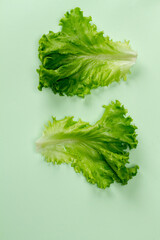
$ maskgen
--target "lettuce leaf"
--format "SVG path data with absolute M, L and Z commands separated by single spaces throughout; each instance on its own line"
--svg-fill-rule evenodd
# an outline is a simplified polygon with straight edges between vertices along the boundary
M 64 17 L 60 20 L 60 24 L 62 27 L 61 32 L 55 33 L 51 31 L 46 35 L 43 35 L 39 42 L 39 57 L 42 63 L 37 71 L 39 74 L 39 85 L 38 89 L 42 90 L 43 87 L 52 89 L 54 93 L 59 93 L 59 95 L 66 95 L 70 96 L 77 95 L 84 98 L 84 95 L 89 94 L 91 89 L 101 86 L 107 86 L 114 81 L 119 82 L 122 77 L 126 81 L 126 75 L 129 71 L 131 66 L 135 63 L 137 55 L 131 48 L 129 45 L 129 41 L 119 42 L 121 41 L 113 42 L 108 36 L 104 37 L 102 31 L 98 33 L 96 25 L 90 23 L 92 19 L 91 17 L 84 17 L 82 11 L 78 7 L 66 13 Z
M 138 142 L 136 139 L 137 134 L 135 132 L 137 127 L 131 124 L 133 118 L 129 117 L 126 117 L 127 110 L 121 105 L 119 101 L 115 101 L 107 106 L 103 106 L 105 110 L 103 115 L 100 120 L 93 125 L 82 121 L 83 120 L 74 121 L 72 117 L 66 117 L 61 120 L 56 120 L 54 117 L 52 123 L 49 121 L 45 129 L 41 138 L 36 142 L 37 148 L 45 158 L 45 161 L 60 164 L 65 163 L 70 164 L 74 168 L 76 172 L 82 172 L 89 183 L 96 184 L 100 188 L 105 188 L 115 181 L 123 184 L 127 184 L 128 180 L 135 176 L 137 172 L 138 166 L 128 167 L 126 165 L 129 161 L 129 149 L 136 148 Z

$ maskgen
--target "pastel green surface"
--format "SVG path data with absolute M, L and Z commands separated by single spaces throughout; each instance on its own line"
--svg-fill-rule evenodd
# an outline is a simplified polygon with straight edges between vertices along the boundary
M 160 111 L 159 107 L 160 97 L 159 91 L 160 87 L 160 69 L 159 65 L 160 47 L 159 48 L 160 36 L 159 26 L 160 20 L 160 0 L 136 0 L 132 1 L 122 0 L 116 0 L 108 1 L 104 0 L 80 1 L 48 0 L 44 1 L 40 0 L 0 0 L 0 27 L 1 31 L 0 44 L 0 178 L 0 240 L 80 240 L 98 239 L 121 240 L 160 240 L 159 222 L 160 214 L 160 189 L 159 185 L 160 179 Z M 38 41 L 42 35 L 50 30 L 59 31 L 58 22 L 65 12 L 78 6 L 83 10 L 86 16 L 92 16 L 93 22 L 97 25 L 98 30 L 102 30 L 114 40 L 130 40 L 132 46 L 138 53 L 136 64 L 131 70 L 132 74 L 128 76 L 127 82 L 114 83 L 109 86 L 92 90 L 91 94 L 82 99 L 77 97 L 63 97 L 56 95 L 49 89 L 45 89 L 41 92 L 37 91 L 38 81 L 38 75 L 36 71 L 40 63 L 38 59 Z M 44 125 L 52 115 L 60 119 L 66 116 L 75 116 L 76 120 L 80 118 L 92 124 L 99 119 L 103 111 L 102 105 L 107 105 L 110 101 L 117 99 L 127 108 L 129 113 L 138 127 L 138 147 L 131 151 L 130 160 L 140 166 L 139 173 L 126 185 L 112 184 L 109 189 L 103 190 L 86 182 L 82 175 L 78 175 L 68 165 L 55 166 L 46 163 L 40 154 L 36 153 L 35 146 L 36 139 L 40 137 Z

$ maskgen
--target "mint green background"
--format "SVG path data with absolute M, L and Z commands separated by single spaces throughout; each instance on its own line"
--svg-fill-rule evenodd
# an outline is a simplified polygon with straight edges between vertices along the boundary
M 116 240 L 160 240 L 160 235 L 160 107 L 160 0 L 145 1 L 112 0 L 81 0 L 77 1 L 71 0 L 1 0 L 0 5 L 0 146 L 0 240 L 95 240 L 99 239 Z M 129 39 L 133 48 L 138 52 L 138 58 L 136 64 L 132 69 L 132 74 L 128 76 L 128 81 L 95 90 L 83 100 L 77 97 L 61 97 L 52 93 L 50 89 L 45 89 L 41 92 L 37 91 L 38 75 L 35 70 L 40 63 L 37 56 L 38 40 L 42 35 L 50 30 L 59 31 L 58 22 L 65 12 L 77 6 L 82 7 L 86 16 L 91 15 L 99 30 L 103 31 L 115 40 Z M 53 115 L 60 119 L 67 115 L 74 115 L 76 119 L 81 118 L 92 123 L 99 119 L 103 111 L 101 106 L 119 98 L 128 110 L 138 128 L 138 136 L 139 144 L 136 150 L 132 151 L 130 158 L 132 163 L 140 164 L 139 174 L 125 186 L 115 183 L 108 189 L 102 190 L 86 182 L 83 176 L 76 174 L 70 166 L 55 166 L 45 163 L 40 154 L 36 153 L 35 146 L 36 139 L 40 137 L 44 125 Z

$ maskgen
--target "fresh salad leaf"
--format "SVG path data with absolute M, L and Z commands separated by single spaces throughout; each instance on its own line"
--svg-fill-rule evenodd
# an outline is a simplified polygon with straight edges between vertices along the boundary
M 105 188 L 110 186 L 110 184 L 116 181 L 122 184 L 127 184 L 128 180 L 136 175 L 138 167 L 137 165 L 130 167 L 126 166 L 129 161 L 129 149 L 136 148 L 138 142 L 136 139 L 137 134 L 135 132 L 136 126 L 131 124 L 132 118 L 126 116 L 127 110 L 121 105 L 119 101 L 116 101 L 107 106 L 103 106 L 105 110 L 103 115 L 99 121 L 92 125 L 81 120 L 75 122 L 72 117 L 66 117 L 60 121 L 53 118 L 53 122 L 48 121 L 48 126 L 46 126 L 42 136 L 37 142 L 37 148 L 45 158 L 45 161 L 59 164 L 64 163 L 70 164 L 74 168 L 76 172 L 82 172 L 89 183 L 96 184 L 100 188 Z
M 96 26 L 90 23 L 92 19 L 91 17 L 84 17 L 82 11 L 78 8 L 76 8 L 66 13 L 64 17 L 60 20 L 60 24 L 62 27 L 61 31 L 57 33 L 50 31 L 47 35 L 43 35 L 39 42 L 39 57 L 42 63 L 37 71 L 39 74 L 39 90 L 42 90 L 43 87 L 52 89 L 54 93 L 59 93 L 59 95 L 66 95 L 70 96 L 77 95 L 83 97 L 87 94 L 89 94 L 91 89 L 101 86 L 107 86 L 114 81 L 119 82 L 121 78 L 126 80 L 126 74 L 130 71 L 130 67 L 135 63 L 137 55 L 131 48 L 128 41 L 120 42 L 121 41 L 114 42 L 108 37 L 103 36 L 103 32 L 98 32 Z

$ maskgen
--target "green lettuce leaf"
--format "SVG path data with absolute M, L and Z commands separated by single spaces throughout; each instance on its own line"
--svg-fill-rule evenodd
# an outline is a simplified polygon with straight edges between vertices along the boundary
M 130 71 L 130 67 L 135 63 L 137 55 L 131 48 L 129 45 L 129 41 L 119 42 L 121 41 L 113 42 L 108 36 L 104 37 L 102 32 L 98 32 L 96 26 L 90 23 L 92 19 L 91 17 L 84 17 L 82 12 L 78 7 L 65 14 L 65 17 L 60 20 L 60 24 L 62 27 L 61 32 L 55 33 L 51 31 L 46 35 L 43 35 L 39 42 L 39 57 L 42 63 L 37 71 L 39 74 L 39 90 L 42 90 L 43 87 L 52 89 L 54 93 L 58 93 L 61 95 L 65 94 L 69 96 L 77 95 L 83 97 L 84 95 L 89 94 L 91 89 L 101 86 L 107 86 L 114 81 L 119 82 L 121 78 L 126 80 L 126 74 Z
M 137 144 L 136 136 L 137 136 L 135 132 L 136 126 L 131 124 L 133 118 L 129 117 L 126 117 L 127 110 L 122 106 L 119 101 L 116 101 L 107 106 L 103 106 L 105 109 L 104 113 L 100 120 L 93 125 L 82 121 L 83 120 L 75 121 L 74 122 L 73 117 L 66 117 L 61 120 L 56 120 L 54 117 L 52 124 L 49 120 L 48 126 L 46 126 L 42 136 L 37 142 L 37 148 L 45 158 L 45 161 L 59 164 L 64 163 L 70 164 L 74 168 L 76 172 L 82 172 L 89 183 L 96 184 L 100 188 L 105 188 L 110 186 L 110 184 L 116 181 L 122 184 L 127 184 L 128 180 L 135 176 L 137 172 L 138 166 L 128 167 L 126 165 L 129 161 L 129 149 L 136 148 Z

